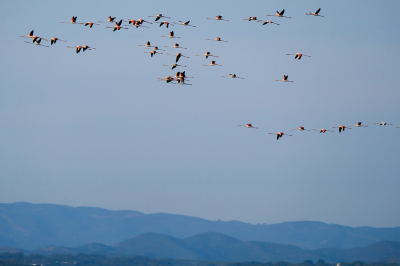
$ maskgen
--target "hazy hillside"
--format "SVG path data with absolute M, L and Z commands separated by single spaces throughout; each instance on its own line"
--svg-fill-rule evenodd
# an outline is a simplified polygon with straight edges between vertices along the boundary
M 109 245 L 149 232 L 164 234 L 179 238 L 185 238 L 207 232 L 218 232 L 245 241 L 262 241 L 272 243 L 289 244 L 308 249 L 325 248 L 344 248 L 363 247 L 384 240 L 400 241 L 400 227 L 392 228 L 351 227 L 336 225 L 330 225 L 319 222 L 290 222 L 268 225 L 255 225 L 234 221 L 225 222 L 219 221 L 213 221 L 187 216 L 161 213 L 148 215 L 133 211 L 112 211 L 100 208 L 82 207 L 72 207 L 60 205 L 47 204 L 14 203 L 12 204 L 0 204 L 0 246 L 7 246 L 28 249 L 40 248 L 49 245 L 76 247 L 80 245 L 91 243 L 101 243 Z
M 186 260 L 218 261 L 227 262 L 248 262 L 252 261 L 267 262 L 276 262 L 280 261 L 295 262 L 301 262 L 307 260 L 311 260 L 315 261 L 322 259 L 328 262 L 341 262 L 362 261 L 366 262 L 381 261 L 397 258 L 400 258 L 400 243 L 391 241 L 382 241 L 363 248 L 345 249 L 329 249 L 307 250 L 290 245 L 273 244 L 264 242 L 254 241 L 243 241 L 218 233 L 209 232 L 184 239 L 180 239 L 165 235 L 153 233 L 146 233 L 134 238 L 119 243 L 112 246 L 107 246 L 99 244 L 94 244 L 84 245 L 77 248 L 53 247 L 35 250 L 29 253 L 36 254 L 48 255 L 56 253 L 74 254 L 85 253 L 96 253 L 110 256 L 147 256 L 153 258 L 166 258 Z

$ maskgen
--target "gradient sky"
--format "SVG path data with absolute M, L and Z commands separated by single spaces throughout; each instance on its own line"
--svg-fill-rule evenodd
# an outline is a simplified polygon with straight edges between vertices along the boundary
M 353 226 L 400 227 L 400 162 L 400 99 L 398 74 L 400 69 L 400 1 L 378 1 L 312 1 L 257 0 L 243 1 L 159 1 L 34 1 L 4 1 L 0 10 L 0 81 L 0 203 L 22 202 L 51 203 L 75 206 L 95 206 L 115 210 L 134 210 L 146 213 L 164 212 L 194 216 L 212 220 L 236 220 L 253 223 L 270 223 L 309 220 Z M 196 28 L 180 26 L 166 28 L 153 24 L 148 28 L 134 28 L 113 32 L 105 22 L 90 29 L 81 25 L 61 24 L 76 15 L 79 22 L 106 20 L 109 15 L 124 19 L 147 18 L 160 13 L 171 18 L 167 21 L 190 20 Z M 176 73 L 163 65 L 174 63 L 174 57 L 164 53 L 177 53 L 175 48 L 151 58 L 140 45 L 148 41 L 161 48 L 178 43 L 187 49 L 181 52 L 191 58 L 182 58 L 179 63 L 186 65 L 187 76 L 193 76 L 189 86 L 167 84 L 156 79 Z M 28 44 L 19 36 L 28 34 L 33 28 L 37 37 L 67 39 L 48 48 Z M 219 56 L 215 61 L 223 67 L 203 67 L 212 60 L 194 56 L 208 51 Z M 351 129 L 339 134 L 333 126 L 354 125 L 360 121 L 369 127 Z M 327 128 L 335 131 L 326 133 L 291 131 L 299 126 L 311 129 Z M 78 54 L 67 46 L 88 45 L 97 49 Z M 242 20 L 251 16 L 281 24 L 268 25 Z M 284 8 L 291 19 L 266 16 Z M 298 52 L 312 56 L 296 60 L 285 54 Z M 281 131 L 290 134 L 277 141 L 276 137 L 268 134 Z M 245 80 L 219 77 L 233 72 Z M 163 38 L 172 29 L 180 39 Z M 323 17 L 305 16 L 319 8 Z M 260 129 L 247 129 L 237 125 L 251 123 Z M 277 82 L 285 73 L 293 83 Z M 221 15 L 230 22 L 205 19 Z M 205 41 L 218 36 L 229 43 Z M 385 127 L 372 124 L 383 121 L 394 124 Z

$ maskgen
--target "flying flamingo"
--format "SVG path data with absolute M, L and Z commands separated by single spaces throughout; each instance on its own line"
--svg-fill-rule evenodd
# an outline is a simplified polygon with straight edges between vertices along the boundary
M 174 31 L 171 31 L 169 35 L 170 36 L 160 36 L 163 37 L 176 38 L 181 38 L 179 37 L 175 37 L 174 35 Z
M 77 16 L 74 16 L 72 17 L 70 22 L 63 22 L 61 23 L 75 24 L 83 24 L 81 23 L 76 23 Z
M 145 44 L 147 45 L 137 45 L 140 46 L 153 47 L 157 47 L 155 46 L 151 46 L 150 41 L 149 41 Z
M 158 54 L 163 54 L 156 51 L 157 50 L 153 50 L 150 52 L 143 52 L 146 53 L 150 53 L 151 57 L 153 57 L 153 55 Z
M 369 127 L 365 125 L 361 125 L 362 123 L 363 122 L 358 122 L 356 125 L 350 126 L 348 127 Z
M 290 82 L 294 82 L 292 81 L 286 80 L 288 79 L 288 75 L 284 75 L 282 80 L 274 80 L 277 81 Z
M 155 21 L 158 21 L 161 17 L 165 18 L 169 18 L 170 20 L 170 17 L 166 17 L 161 14 L 156 15 L 158 16 L 147 16 L 150 17 L 156 17 Z
M 213 20 L 217 20 L 230 21 L 228 20 L 223 19 L 221 15 L 218 15 L 214 18 L 206 18 L 208 19 Z
M 163 47 L 172 48 L 177 48 L 186 49 L 188 48 L 180 47 L 179 44 L 175 43 L 174 46 L 165 46 Z
M 254 20 L 258 22 L 261 22 L 263 20 L 258 20 L 257 17 L 253 16 L 255 17 L 250 17 L 247 19 L 242 19 L 245 20 L 251 21 Z
M 258 127 L 253 127 L 252 124 L 249 123 L 245 125 L 237 125 L 240 126 L 248 128 L 251 128 L 258 129 Z
M 285 11 L 285 9 L 284 9 L 280 12 L 276 11 L 276 14 L 278 15 L 271 15 L 267 14 L 267 16 L 274 16 L 281 17 L 290 18 L 292 17 L 283 16 L 283 15 Z
M 237 77 L 236 74 L 229 74 L 229 76 L 220 76 L 223 77 L 227 77 L 234 78 L 243 79 L 245 78 Z
M 270 133 L 268 134 L 275 135 L 277 136 L 277 140 L 280 140 L 278 139 L 283 137 L 283 135 L 291 136 L 293 135 L 289 135 L 282 132 L 277 132 L 279 133 Z
M 295 55 L 294 59 L 296 59 L 300 60 L 302 57 L 303 56 L 310 57 L 312 56 L 301 54 L 302 53 L 297 53 L 295 54 L 285 54 L 288 55 Z
M 324 129 L 314 129 L 312 130 L 319 131 L 319 133 L 324 133 L 328 131 L 330 132 L 334 132 L 333 131 Z
M 101 25 L 99 24 L 94 23 L 90 22 L 86 22 L 88 23 L 81 23 L 79 24 L 84 24 L 84 26 L 89 26 L 89 28 L 92 28 L 93 25 Z
M 163 66 L 172 66 L 171 70 L 172 70 L 178 66 L 184 67 L 188 67 L 187 66 L 181 65 L 175 63 L 173 64 L 163 64 Z
M 211 53 L 207 51 L 205 54 L 201 55 L 195 55 L 198 56 L 205 56 L 206 58 L 207 60 L 209 56 L 216 57 L 218 58 L 218 56 L 213 55 L 209 54 Z
M 310 11 L 310 13 L 306 13 L 306 15 L 310 15 L 324 17 L 324 16 L 319 15 L 319 13 L 321 10 L 321 8 L 319 8 L 315 13 L 311 13 Z
M 116 21 L 114 21 L 116 17 L 114 17 L 108 16 L 108 20 L 106 21 L 97 21 L 103 23 L 108 23 L 106 22 L 112 23 Z
M 161 49 L 160 50 L 157 46 L 153 46 L 155 47 L 151 50 L 160 51 L 166 51 Z M 150 48 L 145 48 L 148 49 L 152 49 Z
M 167 84 L 168 83 L 169 83 L 174 80 L 174 78 L 170 76 L 165 77 L 167 78 L 158 78 L 159 81 L 161 81 L 165 80 Z
M 178 62 L 181 57 L 190 58 L 186 56 L 185 56 L 180 53 L 177 53 L 176 56 L 176 64 Z M 174 55 L 176 54 L 172 54 L 168 53 L 168 55 Z
M 180 77 L 187 78 L 194 78 L 192 77 L 186 77 L 185 72 L 185 71 L 181 72 L 177 72 L 175 76 L 177 78 L 182 78 Z
M 373 123 L 375 124 L 379 124 L 379 126 L 383 125 L 384 126 L 388 125 L 392 125 L 394 124 L 389 124 L 385 122 L 382 122 L 378 123 Z
M 97 48 L 90 47 L 86 45 L 82 47 L 82 52 L 85 52 L 85 50 L 92 50 Z
M 222 66 L 220 65 L 215 63 L 215 61 L 211 61 L 211 64 L 207 65 L 203 64 L 203 66 Z
M 26 43 L 33 44 L 46 47 L 50 47 L 48 46 L 47 46 L 40 44 L 40 43 L 42 39 L 41 38 L 37 38 L 35 39 L 34 39 L 32 43 L 27 41 L 25 41 Z
M 343 126 L 335 127 L 331 127 L 334 128 L 338 128 L 339 129 L 339 133 L 341 133 L 341 131 L 345 131 L 345 128 L 349 128 L 348 127 L 341 125 Z M 350 127 L 349 129 L 351 129 Z
M 57 41 L 61 41 L 66 42 L 66 40 L 61 40 L 55 37 L 50 40 L 51 44 L 52 45 L 56 43 Z
M 28 38 L 33 38 L 33 42 L 34 42 L 39 38 L 47 41 L 47 39 L 44 39 L 40 37 L 33 35 L 34 34 L 34 30 L 32 30 L 29 34 L 28 36 L 21 36 L 19 37 Z
M 81 51 L 82 47 L 83 46 L 76 46 L 70 47 L 72 46 L 67 46 L 67 48 L 76 48 L 76 53 L 79 53 Z
M 268 24 L 273 24 L 280 25 L 280 24 L 272 22 L 273 21 L 268 20 L 266 21 L 264 21 L 262 25 L 262 26 Z
M 113 28 L 113 32 L 117 31 L 115 30 L 125 29 L 129 29 L 127 28 L 121 27 L 122 22 L 122 18 L 119 22 L 115 22 L 115 26 L 113 27 L 105 27 L 108 28 Z
M 205 39 L 208 40 L 215 41 L 228 42 L 228 41 L 221 40 L 220 37 L 216 37 L 216 39 Z
M 166 28 L 170 27 L 168 26 L 170 25 L 174 26 L 174 25 L 166 21 L 161 21 L 163 22 L 156 22 L 161 24 L 158 26 L 160 27 L 165 24 Z
M 186 26 L 196 27 L 197 26 L 189 25 L 190 21 L 188 21 L 184 22 L 179 20 L 179 23 L 177 23 L 173 22 L 173 24 L 181 25 Z
M 185 77 L 180 77 L 176 79 L 177 83 L 173 83 L 173 84 L 186 85 L 193 85 L 191 84 L 185 83 Z
M 295 130 L 306 131 L 310 131 L 312 130 L 307 130 L 303 127 L 301 126 L 300 125 L 298 129 L 292 129 L 290 130 Z

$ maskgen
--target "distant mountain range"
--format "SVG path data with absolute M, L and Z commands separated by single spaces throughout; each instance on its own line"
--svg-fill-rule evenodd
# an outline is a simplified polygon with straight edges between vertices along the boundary
M 328 262 L 347 262 L 360 261 L 369 262 L 395 260 L 400 260 L 400 242 L 388 241 L 382 241 L 363 248 L 343 249 L 328 249 L 306 250 L 295 246 L 289 245 L 274 244 L 256 241 L 242 241 L 219 233 L 209 232 L 183 239 L 180 239 L 166 235 L 154 233 L 146 233 L 136 237 L 111 246 L 100 244 L 93 244 L 83 245 L 76 248 L 56 247 L 53 246 L 41 249 L 34 250 L 26 253 L 48 255 L 55 253 L 67 253 L 71 254 L 88 253 L 95 253 L 108 256 L 134 256 L 139 255 L 154 258 L 167 258 L 184 260 L 234 262 L 248 262 L 252 261 L 265 262 L 274 262 L 283 261 L 297 263 L 307 260 L 315 261 L 322 259 Z
M 82 207 L 72 207 L 60 205 L 47 204 L 14 203 L 12 204 L 0 204 L 0 246 L 7 247 L 21 248 L 29 250 L 36 249 L 49 245 L 75 247 L 92 243 L 102 243 L 106 245 L 111 245 L 138 236 L 143 237 L 143 233 L 152 232 L 167 235 L 177 243 L 181 241 L 189 241 L 192 237 L 196 238 L 207 232 L 216 232 L 235 238 L 235 241 L 249 241 L 245 245 L 256 245 L 257 241 L 296 246 L 306 249 L 335 248 L 349 248 L 364 247 L 385 240 L 400 242 L 400 227 L 390 228 L 352 227 L 337 225 L 331 225 L 320 222 L 290 222 L 268 225 L 254 225 L 237 221 L 212 221 L 188 216 L 160 213 L 147 215 L 136 211 L 112 211 L 100 208 Z M 206 248 L 203 252 L 212 252 Z M 185 239 L 179 241 L 175 238 Z

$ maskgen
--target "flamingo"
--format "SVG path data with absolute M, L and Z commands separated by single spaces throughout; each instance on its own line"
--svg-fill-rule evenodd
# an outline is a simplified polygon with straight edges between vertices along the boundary
M 186 77 L 185 72 L 185 71 L 181 72 L 177 72 L 175 76 L 177 78 L 183 77 L 184 78 L 194 78 L 192 77 Z
M 209 54 L 211 53 L 207 51 L 205 54 L 201 55 L 195 55 L 198 56 L 205 56 L 206 58 L 207 60 L 209 56 L 216 57 L 218 58 L 218 56 L 213 55 Z
M 273 24 L 280 25 L 280 24 L 272 22 L 273 21 L 268 20 L 266 21 L 264 21 L 262 25 L 262 26 L 268 24 Z
M 108 20 L 106 21 L 97 21 L 103 23 L 108 23 L 106 22 L 112 23 L 116 21 L 114 21 L 116 17 L 114 17 L 108 16 Z
M 47 41 L 47 39 L 44 39 L 38 36 L 32 35 L 34 34 L 34 30 L 32 30 L 29 34 L 28 36 L 21 36 L 19 37 L 28 38 L 33 38 L 33 42 L 34 42 L 39 38 Z
M 85 50 L 92 50 L 97 48 L 90 47 L 86 45 L 82 47 L 82 52 L 85 52 Z
M 101 25 L 99 24 L 94 23 L 90 22 L 86 22 L 88 23 L 80 23 L 85 25 L 83 26 L 89 26 L 89 28 L 92 28 L 93 25 Z
M 245 78 L 237 77 L 236 74 L 229 74 L 229 76 L 220 76 L 223 77 L 227 77 L 234 78 L 243 79 Z
M 72 46 L 67 46 L 67 48 L 76 48 L 76 53 L 79 53 L 81 51 L 82 47 L 83 46 L 76 46 L 70 47 Z
M 174 25 L 166 21 L 161 21 L 163 22 L 156 22 L 161 24 L 158 26 L 160 27 L 165 24 L 166 28 L 170 27 L 168 26 L 170 25 L 174 26 Z
M 369 127 L 365 125 L 361 125 L 362 123 L 363 122 L 358 122 L 356 125 L 350 126 L 348 127 Z
M 121 27 L 122 22 L 122 18 L 119 22 L 115 22 L 115 26 L 113 27 L 105 27 L 108 28 L 113 28 L 113 32 L 117 31 L 115 30 L 125 29 L 129 29 L 127 28 Z
M 160 51 L 166 51 L 161 49 L 160 50 L 157 46 L 153 46 L 155 47 L 151 50 Z M 148 49 L 152 49 L 150 48 L 145 48 Z
M 173 83 L 173 84 L 186 85 L 193 85 L 191 84 L 185 83 L 185 77 L 180 77 L 176 79 L 177 83 Z
M 50 46 L 46 46 L 41 44 L 40 43 L 42 39 L 41 38 L 37 38 L 33 40 L 32 43 L 31 42 L 25 41 L 26 43 L 38 45 L 41 46 L 48 47 Z
M 177 23 L 173 22 L 173 24 L 181 25 L 186 26 L 196 27 L 197 26 L 189 25 L 190 21 L 188 21 L 184 22 L 179 20 L 179 23 Z
M 303 56 L 310 57 L 312 56 L 301 54 L 302 53 L 297 53 L 295 54 L 285 54 L 288 55 L 295 55 L 294 59 L 296 59 L 300 60 L 302 57 Z
M 385 122 L 382 122 L 378 123 L 373 123 L 375 124 L 379 124 L 379 126 L 383 125 L 384 126 L 388 125 L 392 125 L 394 124 L 389 124 Z
M 140 46 L 153 47 L 157 47 L 155 46 L 151 46 L 150 41 L 149 41 L 145 44 L 147 45 L 137 45 Z
M 176 38 L 181 38 L 179 37 L 175 37 L 174 35 L 174 31 L 171 31 L 169 35 L 170 36 L 160 36 L 163 37 Z
M 288 75 L 284 75 L 282 80 L 274 80 L 277 81 L 290 82 L 294 82 L 292 81 L 286 80 L 288 79 Z
M 169 18 L 170 20 L 170 17 L 166 17 L 161 14 L 156 15 L 158 16 L 147 16 L 150 17 L 156 17 L 155 21 L 158 21 L 161 17 L 165 18 Z
M 163 64 L 163 66 L 172 66 L 171 70 L 172 70 L 178 66 L 184 67 L 188 67 L 187 66 L 181 65 L 175 63 L 173 64 Z
M 280 12 L 276 11 L 276 14 L 278 15 L 268 15 L 267 13 L 267 16 L 274 16 L 281 17 L 290 18 L 292 17 L 283 16 L 283 15 L 285 11 L 285 9 L 284 9 Z
M 331 127 L 334 128 L 338 128 L 339 129 L 339 133 L 341 133 L 341 131 L 345 131 L 345 128 L 349 128 L 348 127 L 341 125 L 343 126 L 335 127 Z M 350 127 L 349 129 L 351 129 Z
M 221 40 L 220 37 L 216 37 L 216 39 L 205 39 L 208 40 L 215 41 L 228 42 L 228 41 Z
M 310 15 L 324 17 L 324 16 L 319 15 L 319 13 L 321 10 L 321 8 L 319 8 L 315 13 L 311 13 L 310 11 L 310 13 L 306 13 L 306 15 Z
M 214 18 L 206 18 L 208 19 L 213 20 L 217 20 L 230 21 L 228 20 L 223 19 L 221 15 L 218 15 Z
M 66 42 L 66 40 L 61 40 L 55 37 L 50 40 L 51 44 L 52 45 L 56 43 L 57 41 L 61 41 Z
M 150 53 L 151 57 L 153 57 L 153 55 L 158 54 L 163 54 L 156 51 L 157 50 L 153 50 L 150 52 L 143 52 L 146 53 Z
M 186 56 L 185 56 L 180 53 L 177 53 L 176 56 L 176 64 L 178 62 L 181 57 L 190 58 Z M 174 55 L 176 54 L 172 54 L 168 53 L 168 55 Z
M 207 65 L 203 64 L 203 66 L 222 66 L 220 65 L 215 63 L 215 61 L 211 61 L 211 64 Z
M 277 136 L 277 140 L 280 140 L 278 139 L 283 137 L 283 135 L 291 136 L 293 135 L 289 135 L 282 132 L 277 132 L 279 133 L 270 133 L 268 134 L 275 135 Z
M 324 129 L 314 129 L 312 130 L 319 131 L 319 133 L 324 133 L 328 131 L 330 132 L 334 132 L 333 131 Z
M 290 130 L 295 130 L 306 131 L 310 131 L 312 130 L 307 130 L 303 127 L 301 126 L 300 125 L 298 129 L 292 129 Z
M 251 128 L 258 129 L 258 127 L 253 127 L 252 124 L 249 123 L 245 125 L 237 125 L 240 126 L 248 128 Z
M 83 24 L 81 23 L 76 23 L 77 16 L 74 16 L 72 17 L 70 22 L 63 22 L 61 23 L 75 24 Z
M 175 43 L 174 46 L 165 46 L 163 47 L 172 48 L 177 48 L 186 49 L 188 48 L 180 47 L 178 43 Z
M 159 81 L 161 81 L 165 80 L 167 84 L 168 83 L 169 83 L 175 79 L 171 76 L 167 76 L 166 78 L 158 78 Z
M 255 17 L 250 17 L 247 19 L 242 19 L 245 20 L 251 21 L 254 20 L 258 22 L 261 22 L 263 20 L 258 20 L 257 17 L 253 16 Z

